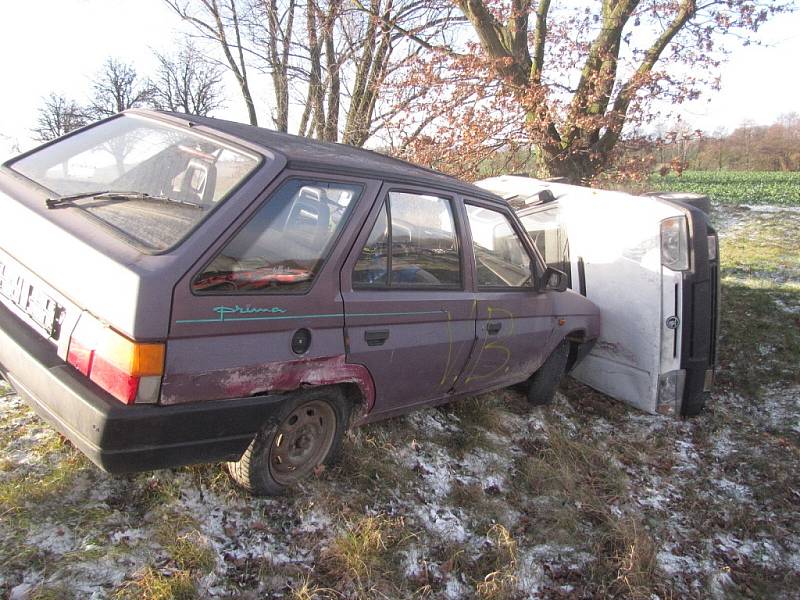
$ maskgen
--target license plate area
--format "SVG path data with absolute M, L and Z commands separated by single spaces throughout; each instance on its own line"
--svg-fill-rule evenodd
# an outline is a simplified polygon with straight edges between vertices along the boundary
M 34 285 L 24 273 L 0 259 L 0 295 L 19 309 L 40 329 L 49 337 L 58 340 L 60 333 L 60 325 L 63 308 L 55 300 L 42 290 Z

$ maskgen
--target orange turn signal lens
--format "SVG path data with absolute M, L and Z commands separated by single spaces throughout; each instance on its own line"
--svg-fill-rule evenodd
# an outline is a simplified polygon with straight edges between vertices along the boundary
M 154 376 L 159 376 L 163 374 L 165 353 L 163 344 L 145 343 L 136 343 L 118 334 L 112 330 L 106 329 L 97 348 L 96 353 L 128 375 L 135 377 Z

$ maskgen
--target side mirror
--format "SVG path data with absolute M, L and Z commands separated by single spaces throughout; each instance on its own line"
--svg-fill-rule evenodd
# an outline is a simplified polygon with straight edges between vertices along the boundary
M 542 292 L 548 290 L 552 290 L 562 292 L 567 290 L 568 278 L 565 273 L 557 269 L 551 267 L 547 267 L 541 276 L 537 280 L 537 291 Z

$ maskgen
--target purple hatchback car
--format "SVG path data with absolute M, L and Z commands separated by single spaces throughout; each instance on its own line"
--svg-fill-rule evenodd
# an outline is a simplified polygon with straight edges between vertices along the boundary
M 315 141 L 216 119 L 145 111 L 129 111 L 58 139 L 3 164 L 0 174 L 0 372 L 33 407 L 106 472 L 121 473 L 226 459 L 233 479 L 254 493 L 279 493 L 334 457 L 347 427 L 523 382 L 532 403 L 548 402 L 560 377 L 586 353 L 599 334 L 599 313 L 590 301 L 567 288 L 564 274 L 545 265 L 506 202 L 488 192 L 446 176 L 369 151 Z

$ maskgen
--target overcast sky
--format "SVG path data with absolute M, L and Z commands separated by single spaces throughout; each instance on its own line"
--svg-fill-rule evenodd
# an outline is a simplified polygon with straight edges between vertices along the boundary
M 166 51 L 179 39 L 183 25 L 175 14 L 160 0 L 4 0 L 0 5 L 0 127 L 0 159 L 15 140 L 23 150 L 33 145 L 30 135 L 42 97 L 54 91 L 81 102 L 86 101 L 91 81 L 108 55 L 133 64 L 142 75 L 151 72 L 155 67 L 151 49 Z M 737 48 L 721 72 L 722 89 L 681 109 L 688 123 L 710 132 L 720 127 L 730 130 L 747 119 L 762 124 L 773 123 L 780 114 L 800 110 L 800 78 L 796 76 L 800 50 L 800 14 L 778 17 L 763 27 L 759 37 L 763 45 Z M 227 108 L 216 111 L 213 115 L 236 120 L 246 120 L 246 113 L 233 85 L 229 81 Z M 256 92 L 261 109 L 260 122 L 270 122 L 263 112 L 269 89 L 263 84 Z

